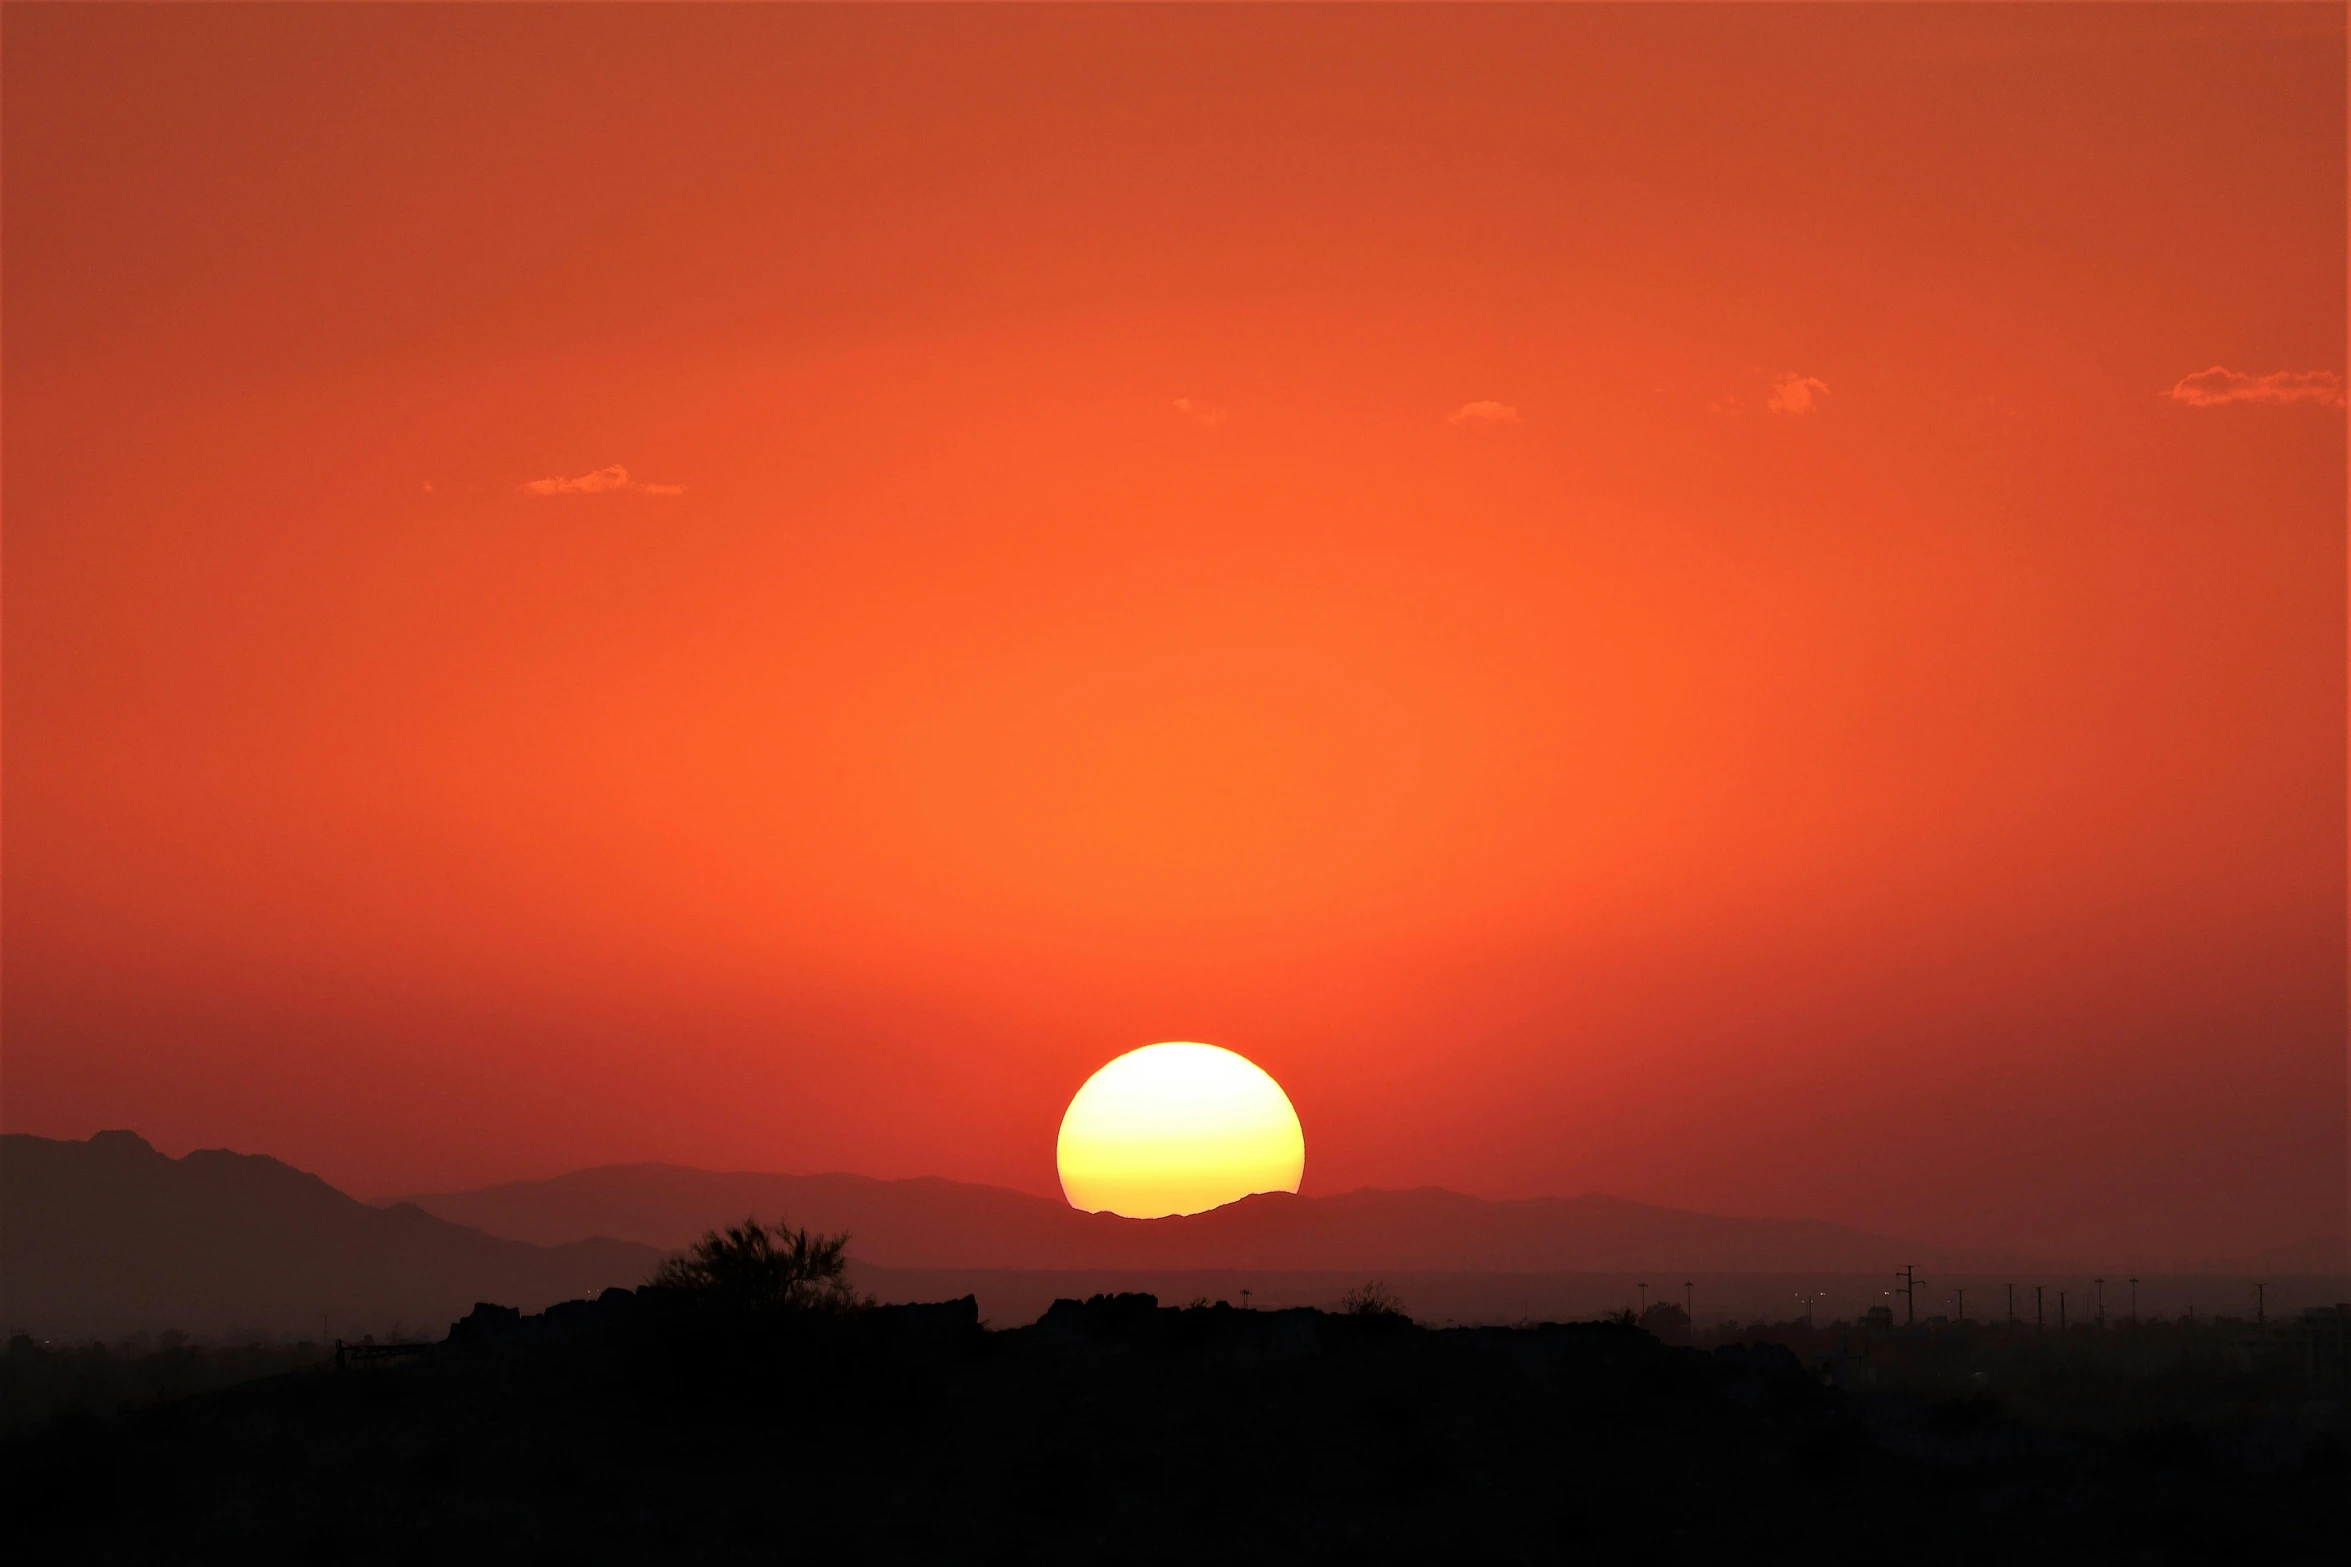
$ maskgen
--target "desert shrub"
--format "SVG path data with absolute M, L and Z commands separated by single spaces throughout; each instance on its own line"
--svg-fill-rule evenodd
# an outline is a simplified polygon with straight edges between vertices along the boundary
M 843 1312 L 869 1303 L 858 1297 L 845 1275 L 849 1235 L 820 1235 L 779 1223 L 772 1231 L 753 1217 L 723 1231 L 711 1230 L 684 1252 L 663 1260 L 649 1282 L 654 1288 L 715 1305 L 746 1311 L 785 1309 Z
M 1402 1301 L 1381 1280 L 1372 1280 L 1349 1290 L 1342 1298 L 1339 1308 L 1343 1314 L 1361 1317 L 1386 1318 L 1403 1318 Z

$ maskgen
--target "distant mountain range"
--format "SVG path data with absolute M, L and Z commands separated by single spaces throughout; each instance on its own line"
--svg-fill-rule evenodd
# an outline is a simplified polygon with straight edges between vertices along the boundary
M 22 1134 L 0 1136 L 0 1329 L 79 1337 L 176 1328 L 202 1336 L 240 1330 L 354 1337 L 400 1324 L 437 1335 L 480 1300 L 535 1307 L 643 1279 L 659 1258 L 654 1247 L 602 1237 L 547 1248 L 483 1233 L 407 1205 L 371 1207 L 276 1159 L 209 1149 L 170 1159 L 130 1131 L 109 1131 L 85 1141 L 60 1141 Z
M 1492 1202 L 1436 1188 L 1304 1196 L 1268 1193 L 1188 1218 L 1129 1220 L 1009 1189 L 943 1180 L 721 1172 L 658 1164 L 598 1167 L 559 1177 L 370 1206 L 274 1159 L 212 1149 L 173 1160 L 128 1131 L 73 1142 L 12 1133 L 0 1138 L 0 1330 L 82 1338 L 175 1327 L 204 1336 L 240 1330 L 353 1337 L 399 1324 L 435 1335 L 479 1300 L 535 1308 L 646 1279 L 661 1254 L 746 1215 L 849 1235 L 859 1284 L 889 1300 L 993 1290 L 991 1309 L 1008 1322 L 1055 1294 L 1111 1288 L 1283 1290 L 1336 1299 L 1337 1278 L 1416 1277 L 1414 1300 L 1435 1310 L 1483 1314 L 1523 1299 L 1583 1300 L 1567 1276 L 1618 1275 L 1601 1306 L 1632 1288 L 1623 1279 L 1737 1275 L 1885 1275 L 1907 1262 L 1943 1280 L 2062 1271 L 2030 1259 L 1925 1246 L 1819 1221 L 1730 1218 L 1651 1206 L 1603 1195 Z M 2341 1242 L 2310 1242 L 2209 1271 L 2260 1274 L 2338 1272 Z
M 1397 1191 L 1367 1189 L 1327 1196 L 1262 1194 L 1195 1216 L 1149 1220 L 1077 1212 L 1061 1202 L 1008 1189 L 932 1178 L 885 1180 L 845 1174 L 794 1176 L 641 1164 L 593 1168 L 554 1178 L 406 1199 L 443 1219 L 532 1244 L 557 1245 L 603 1235 L 670 1249 L 748 1215 L 852 1236 L 852 1255 L 865 1264 L 889 1268 L 1083 1270 L 1268 1269 L 1353 1272 L 1698 1270 L 1711 1272 L 1878 1273 L 1909 1263 L 1940 1270 L 1985 1271 L 2019 1259 L 1923 1246 L 1820 1221 L 1732 1218 L 1657 1207 L 1601 1195 L 1492 1202 L 1433 1187 Z

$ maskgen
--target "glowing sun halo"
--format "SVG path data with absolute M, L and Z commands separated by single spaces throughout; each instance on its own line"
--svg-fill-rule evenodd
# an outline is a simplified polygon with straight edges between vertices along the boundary
M 1090 1077 L 1071 1100 L 1061 1125 L 1056 1152 L 1061 1182 L 1070 1204 L 1082 1210 L 1151 1218 L 1200 1212 L 1258 1192 L 1298 1190 L 1303 1168 L 1303 1133 L 1297 1114 L 1281 1087 L 1264 1071 L 1235 1052 L 1197 1042 L 1153 1044 L 1117 1057 Z

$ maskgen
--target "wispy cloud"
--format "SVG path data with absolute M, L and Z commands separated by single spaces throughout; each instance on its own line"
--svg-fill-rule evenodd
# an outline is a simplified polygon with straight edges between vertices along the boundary
M 1831 390 L 1826 382 L 1814 377 L 1800 375 L 1791 371 L 1775 376 L 1767 405 L 1770 412 L 1800 417 L 1813 413 Z
M 550 477 L 527 482 L 518 487 L 520 493 L 535 496 L 581 495 L 623 492 L 652 495 L 675 495 L 684 493 L 684 486 L 645 483 L 633 480 L 625 466 L 613 465 L 575 477 Z
M 1520 416 L 1515 408 L 1496 401 L 1469 402 L 1447 416 L 1447 422 L 1457 426 L 1472 423 L 1491 423 L 1516 422 Z
M 2331 371 L 2283 371 L 2260 375 L 2245 374 L 2217 365 L 2183 378 L 2167 394 L 2173 401 L 2195 408 L 2243 403 L 2272 404 L 2307 402 L 2339 407 L 2346 403 L 2343 379 Z
M 1212 427 L 1225 421 L 1227 414 L 1225 408 L 1206 405 L 1189 397 L 1180 397 L 1173 400 L 1173 407 L 1184 416 L 1206 426 Z

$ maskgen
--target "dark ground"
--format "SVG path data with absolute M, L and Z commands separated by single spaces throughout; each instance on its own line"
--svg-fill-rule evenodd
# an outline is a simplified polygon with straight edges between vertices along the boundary
M 107 1418 L 70 1417 L 12 1435 L 0 1452 L 8 1492 L 0 1545 L 15 1562 L 763 1561 L 820 1558 L 927 1562 L 1756 1561 L 2338 1561 L 2351 1529 L 2351 1472 L 2334 1407 L 2245 1374 L 2114 1430 L 2072 1431 L 2014 1420 L 1988 1392 L 1927 1398 L 1827 1388 L 1785 1347 L 1679 1349 L 1625 1324 L 1427 1331 L 1395 1317 L 1152 1307 L 1146 1296 L 1063 1304 L 1032 1328 L 984 1334 L 969 1307 L 890 1308 L 853 1315 L 716 1316 L 614 1295 L 531 1319 L 478 1314 L 428 1355 L 272 1377 Z

